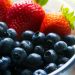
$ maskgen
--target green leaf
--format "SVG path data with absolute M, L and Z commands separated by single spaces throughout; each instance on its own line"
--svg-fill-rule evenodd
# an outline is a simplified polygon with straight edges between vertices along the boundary
M 61 11 L 62 13 L 69 22 L 70 24 L 70 26 L 73 30 L 75 27 L 75 18 L 74 11 L 70 12 L 69 9 L 70 8 L 64 8 L 62 5 L 61 7 Z
M 49 1 L 47 0 L 34 0 L 34 1 L 42 6 L 43 6 Z

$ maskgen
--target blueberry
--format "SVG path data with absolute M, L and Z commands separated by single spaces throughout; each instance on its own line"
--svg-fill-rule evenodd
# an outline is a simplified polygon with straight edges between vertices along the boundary
M 6 23 L 2 22 L 0 22 L 0 36 L 3 37 L 7 35 L 6 32 L 6 31 L 8 28 Z
M 45 68 L 45 70 L 48 74 L 57 69 L 57 65 L 54 63 L 49 63 Z
M 65 57 L 61 57 L 58 61 L 61 65 L 61 63 L 64 64 L 67 62 L 68 62 L 69 58 Z
M 12 55 L 12 59 L 14 63 L 21 64 L 21 62 L 22 62 L 26 59 L 27 55 L 26 51 L 22 48 L 18 47 L 17 47 L 13 49 L 11 55 Z
M 20 42 L 19 41 L 15 41 L 15 47 L 20 47 Z
M 58 67 L 59 68 L 63 66 L 65 64 L 59 64 Z
M 21 43 L 21 47 L 25 49 L 27 53 L 27 54 L 31 53 L 33 49 L 33 45 L 30 41 L 26 40 L 23 40 Z
M 11 28 L 7 29 L 8 38 L 9 37 L 13 39 L 16 39 L 17 33 L 13 28 Z
M 23 40 L 32 40 L 32 35 L 33 37 L 34 32 L 30 30 L 26 30 L 28 31 L 24 31 L 22 35 Z
M 27 57 L 27 59 L 28 63 L 33 66 L 41 66 L 43 62 L 42 58 L 39 54 L 33 53 L 31 54 Z
M 72 46 L 74 49 L 75 52 L 75 45 L 72 45 Z
M 35 45 L 39 45 L 42 44 L 43 45 L 45 41 L 45 34 L 41 32 L 37 32 L 32 36 L 32 40 Z
M 10 53 L 14 47 L 15 42 L 14 41 L 13 39 L 9 38 L 5 38 L 2 40 L 1 41 L 0 45 L 1 43 L 0 48 L 2 51 L 2 53 L 6 55 L 10 54 Z
M 1 70 L 5 70 L 8 69 L 9 65 L 10 67 L 11 59 L 8 57 L 2 57 L 0 60 L 0 68 Z
M 22 75 L 32 75 L 32 71 L 31 71 L 27 69 L 26 69 L 22 71 L 21 74 Z
M 65 56 L 69 58 L 71 58 L 74 54 L 75 50 L 73 46 L 68 46 L 66 50 L 64 52 Z
M 61 40 L 59 39 L 61 39 L 59 35 L 55 33 L 49 33 L 46 37 L 46 39 L 47 43 L 51 46 L 52 44 L 52 46 L 57 42 Z
M 0 22 L 0 26 L 4 28 L 6 31 L 8 28 L 8 27 L 6 23 L 4 22 Z
M 37 45 L 36 47 L 35 45 L 34 52 L 35 53 L 39 54 L 43 56 L 44 54 L 44 49 L 41 45 Z
M 11 75 L 11 71 L 7 70 L 5 71 L 4 71 L 3 75 Z
M 45 62 L 50 63 L 51 62 L 55 62 L 57 59 L 57 55 L 55 51 L 51 49 L 47 51 L 46 51 L 44 55 L 44 58 Z
M 64 37 L 64 41 L 70 46 L 74 45 L 75 43 L 75 35 L 71 35 L 73 34 L 69 35 L 68 35 Z
M 36 70 L 33 74 L 34 75 L 48 75 L 44 70 L 40 69 Z
M 63 53 L 63 51 L 67 49 L 67 44 L 63 41 L 60 41 L 56 42 L 54 46 L 54 50 L 58 53 Z

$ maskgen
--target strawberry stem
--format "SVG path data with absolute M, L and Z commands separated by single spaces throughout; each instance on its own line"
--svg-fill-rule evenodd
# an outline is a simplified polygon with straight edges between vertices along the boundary
M 48 0 L 35 0 L 33 1 L 41 5 L 42 6 L 43 6 L 47 4 Z

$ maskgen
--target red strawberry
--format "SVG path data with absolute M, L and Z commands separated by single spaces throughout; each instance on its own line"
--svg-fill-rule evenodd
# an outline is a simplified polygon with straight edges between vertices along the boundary
M 68 22 L 64 16 L 60 13 L 48 13 L 50 14 L 46 14 L 42 24 L 41 27 L 40 31 L 46 33 L 46 34 L 50 32 L 54 32 L 62 36 L 65 36 L 71 33 L 71 30 L 69 22 Z
M 43 20 L 45 15 L 45 12 L 40 5 L 36 4 L 14 4 L 9 10 L 7 14 L 8 25 L 10 28 L 14 28 L 18 33 L 19 34 L 20 34 L 24 31 L 27 30 L 38 31 Z
M 6 14 L 8 9 L 11 5 L 12 1 L 11 3 L 11 0 L 0 0 L 0 21 L 5 21 Z
M 55 13 L 57 12 L 53 13 L 47 13 L 45 16 L 41 26 L 40 31 L 45 33 L 46 34 L 50 32 L 54 32 L 62 36 L 67 36 L 65 35 L 71 34 L 71 29 L 74 29 L 75 27 L 75 18 L 74 11 L 71 12 L 69 8 L 66 7 L 65 9 L 62 5 L 61 10 L 62 11 Z

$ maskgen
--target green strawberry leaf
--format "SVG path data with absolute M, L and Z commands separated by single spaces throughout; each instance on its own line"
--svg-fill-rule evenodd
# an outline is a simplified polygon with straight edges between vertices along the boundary
M 70 24 L 70 26 L 73 30 L 75 27 L 75 18 L 74 11 L 72 11 L 71 13 L 69 8 L 65 8 L 62 6 L 61 5 L 61 9 L 60 9 L 62 13 L 69 22 Z
M 42 6 L 43 6 L 49 1 L 47 0 L 34 0 L 34 1 Z

